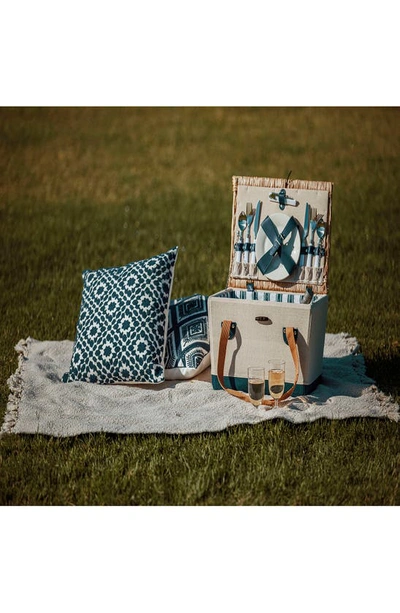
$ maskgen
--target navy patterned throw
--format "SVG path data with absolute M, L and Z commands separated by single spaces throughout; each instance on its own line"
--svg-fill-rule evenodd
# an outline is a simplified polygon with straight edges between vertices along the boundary
M 187 379 L 198 375 L 210 365 L 210 353 L 208 323 L 207 296 L 197 294 L 192 296 L 172 301 L 169 308 L 168 328 L 165 365 L 165 379 Z
M 64 375 L 65 382 L 82 381 L 103 384 L 130 382 L 135 383 L 161 383 L 164 379 L 164 365 L 169 303 L 178 247 L 167 252 L 142 261 L 131 263 L 121 267 L 105 268 L 94 271 L 88 270 L 83 273 L 83 288 L 81 306 L 69 374 Z

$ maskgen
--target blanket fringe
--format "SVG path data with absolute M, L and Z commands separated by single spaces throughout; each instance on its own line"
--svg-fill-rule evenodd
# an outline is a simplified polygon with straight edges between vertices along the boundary
M 25 361 L 28 355 L 31 338 L 29 337 L 19 341 L 15 348 L 18 353 L 18 366 L 16 371 L 7 381 L 10 391 L 6 411 L 0 433 L 0 437 L 11 433 L 18 419 L 19 403 L 22 394 L 23 386 L 23 370 Z
M 380 390 L 374 383 L 369 389 L 374 396 L 381 410 L 381 416 L 386 417 L 392 421 L 399 422 L 400 420 L 400 407 L 396 402 L 392 395 L 387 395 Z M 367 393 L 367 390 L 364 392 Z

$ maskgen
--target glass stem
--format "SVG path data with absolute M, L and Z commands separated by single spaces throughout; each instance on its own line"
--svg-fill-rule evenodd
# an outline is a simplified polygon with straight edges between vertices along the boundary
M 277 409 L 278 407 L 278 402 L 279 402 L 277 398 L 275 398 L 274 404 L 274 408 Z

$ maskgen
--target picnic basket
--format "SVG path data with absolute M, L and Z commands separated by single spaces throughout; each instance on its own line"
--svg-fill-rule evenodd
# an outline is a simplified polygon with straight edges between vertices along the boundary
M 269 359 L 278 357 L 286 361 L 286 394 L 300 395 L 309 393 L 318 385 L 321 375 L 328 306 L 328 289 L 333 183 L 328 182 L 256 177 L 233 176 L 233 194 L 230 260 L 227 287 L 208 298 L 212 386 L 216 389 L 224 388 L 238 395 L 247 390 L 247 367 L 257 365 L 267 368 Z M 241 231 L 239 222 L 250 209 L 253 214 L 249 224 Z

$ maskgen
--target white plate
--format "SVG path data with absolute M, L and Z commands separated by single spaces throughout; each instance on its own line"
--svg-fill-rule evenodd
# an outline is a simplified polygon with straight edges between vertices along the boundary
M 299 231 L 297 225 L 285 239 L 281 249 L 290 255 L 296 264 L 298 263 L 301 249 L 301 240 Z M 276 281 L 282 280 L 288 277 L 292 273 L 288 273 L 285 267 L 281 262 L 280 257 L 274 257 L 267 272 L 266 277 L 271 280 Z M 272 247 L 272 243 L 263 230 L 261 224 L 257 235 L 256 244 L 256 256 L 258 262 L 266 252 Z M 291 217 L 283 213 L 276 213 L 269 216 L 280 234 Z

